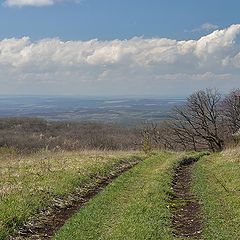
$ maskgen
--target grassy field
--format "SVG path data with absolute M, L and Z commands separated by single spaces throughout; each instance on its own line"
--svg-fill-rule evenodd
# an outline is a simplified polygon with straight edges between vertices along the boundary
M 97 184 L 98 177 L 111 175 L 114 168 L 122 165 L 124 159 L 132 163 L 137 158 L 145 159 L 132 169 L 120 176 L 93 198 L 59 230 L 53 239 L 58 240 L 72 239 L 77 240 L 99 239 L 110 240 L 126 239 L 133 240 L 157 239 L 170 240 L 177 239 L 172 235 L 171 222 L 171 204 L 168 193 L 172 193 L 171 185 L 174 169 L 182 159 L 192 156 L 196 158 L 202 153 L 181 153 L 159 152 L 146 158 L 143 154 L 135 152 L 87 151 L 78 152 L 74 151 L 69 152 L 63 151 L 54 152 L 50 151 L 43 151 L 29 155 L 19 155 L 13 149 L 0 148 L 0 239 L 5 239 L 27 220 L 41 209 L 51 205 L 54 199 L 59 196 L 63 197 L 75 192 L 76 188 L 83 187 L 89 184 Z M 240 235 L 240 149 L 235 148 L 201 158 L 196 164 L 194 169 L 192 187 L 202 204 L 202 211 L 204 223 L 203 239 L 209 239 L 224 240 L 229 239 L 238 240 Z
M 214 239 L 219 240 L 225 240 L 227 239 L 236 240 L 240 239 L 240 149 L 238 148 L 227 150 L 221 153 L 209 155 L 203 158 L 198 162 L 194 171 L 194 175 L 193 188 L 194 190 L 201 200 L 203 205 L 204 230 L 203 235 L 203 239 L 210 240 Z
M 53 199 L 57 196 L 65 196 L 74 191 L 76 187 L 80 187 L 95 181 L 98 175 L 103 176 L 108 176 L 113 168 L 121 164 L 122 160 L 133 161 L 136 157 L 140 157 L 140 153 L 130 152 L 101 152 L 97 151 L 75 152 L 57 152 L 43 151 L 35 154 L 27 155 L 20 155 L 14 152 L 14 150 L 4 148 L 0 148 L 0 239 L 4 239 L 17 228 L 27 219 L 38 211 L 38 210 L 51 205 Z
M 72 218 L 67 222 L 54 238 L 55 240 L 76 239 L 74 240 L 102 239 L 106 240 L 125 239 L 133 240 L 158 239 L 175 239 L 172 235 L 170 227 L 171 223 L 171 216 L 168 203 L 168 194 L 171 190 L 171 173 L 173 166 L 184 154 L 168 153 L 161 153 L 145 160 L 128 172 L 124 174 L 117 179 L 102 192 L 92 200 Z

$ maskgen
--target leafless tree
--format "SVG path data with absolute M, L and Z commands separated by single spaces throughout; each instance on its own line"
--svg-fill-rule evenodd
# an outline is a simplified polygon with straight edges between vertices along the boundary
M 224 145 L 223 140 L 221 136 L 220 130 L 220 126 L 222 121 L 222 117 L 219 110 L 219 103 L 221 99 L 221 94 L 217 90 L 209 89 L 198 91 L 190 96 L 187 100 L 186 104 L 180 107 L 176 107 L 173 111 L 173 123 L 171 128 L 175 131 L 175 133 L 182 145 L 185 145 L 185 143 L 192 144 L 194 150 L 197 150 L 197 145 L 203 145 L 207 144 L 210 150 L 214 151 L 218 151 L 222 150 Z
M 148 139 L 149 143 L 150 143 L 152 148 L 155 148 L 169 150 L 178 150 L 179 146 L 175 143 L 179 142 L 174 133 L 174 129 L 173 129 L 169 126 L 171 126 L 170 121 L 165 120 L 167 121 L 158 122 L 160 123 L 152 122 L 144 123 L 141 128 L 142 145 L 143 143 L 144 145 L 144 140 Z
M 0 118 L 0 147 L 4 146 L 7 147 L 12 147 L 22 152 L 34 152 L 43 149 L 58 149 L 69 150 L 90 149 L 113 150 L 134 150 L 140 148 L 140 130 L 133 128 L 124 127 L 117 124 L 109 123 L 81 122 L 82 123 L 72 122 L 48 122 L 42 119 L 24 118 Z
M 232 90 L 230 94 L 225 97 L 221 105 L 222 113 L 225 119 L 230 132 L 232 134 L 236 133 L 240 128 L 240 89 L 235 89 L 237 90 Z

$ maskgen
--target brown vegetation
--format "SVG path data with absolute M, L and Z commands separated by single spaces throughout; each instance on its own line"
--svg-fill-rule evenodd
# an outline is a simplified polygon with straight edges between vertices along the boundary
M 53 149 L 76 150 L 86 149 L 109 150 L 135 150 L 139 144 L 140 135 L 139 130 L 126 128 L 114 124 L 92 123 L 51 122 L 40 119 L 24 118 L 6 118 L 4 119 L 0 119 L 0 147 L 13 147 L 24 152 L 33 152 L 42 149 Z

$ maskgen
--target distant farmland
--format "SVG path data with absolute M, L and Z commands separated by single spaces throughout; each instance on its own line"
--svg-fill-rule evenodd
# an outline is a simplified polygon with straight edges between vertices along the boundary
M 182 104 L 185 100 L 182 98 L 166 98 L 168 99 L 146 98 L 96 98 L 66 97 L 26 96 L 2 96 L 0 99 L 0 117 L 34 117 L 43 118 L 47 120 L 60 121 L 58 120 L 69 121 L 67 120 L 76 121 L 87 121 L 114 122 L 126 125 L 134 125 L 146 121 L 157 121 L 167 119 L 170 111 L 174 105 Z

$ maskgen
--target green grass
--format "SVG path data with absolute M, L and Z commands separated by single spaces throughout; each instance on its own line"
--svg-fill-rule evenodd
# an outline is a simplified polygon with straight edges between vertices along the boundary
M 16 153 L 12 149 L 0 148 L 0 239 L 5 239 L 27 219 L 39 211 L 38 210 L 51 205 L 54 197 L 61 196 L 66 196 L 73 192 L 78 187 L 84 186 L 91 183 L 96 180 L 97 176 L 108 176 L 116 166 L 121 165 L 123 160 L 133 161 L 136 155 L 141 158 L 140 153 L 130 152 L 104 152 L 94 151 L 72 152 L 56 152 L 44 151 L 30 155 L 20 155 Z
M 124 174 L 117 179 L 98 195 L 94 198 L 65 224 L 61 230 L 57 234 L 54 239 L 59 240 L 71 239 L 78 240 L 86 240 L 90 239 L 99 240 L 101 239 L 108 240 L 129 240 L 162 239 L 166 240 L 171 239 L 175 239 L 172 235 L 170 227 L 171 220 L 170 219 L 171 215 L 168 201 L 168 194 L 171 190 L 171 182 L 173 167 L 176 163 L 185 154 L 169 153 L 164 152 L 146 159 L 128 172 Z
M 222 153 L 214 154 L 202 158 L 197 164 L 194 173 L 193 189 L 199 197 L 203 205 L 203 211 L 204 225 L 203 238 L 207 240 L 229 240 L 235 240 L 240 239 L 240 149 L 230 149 Z
M 77 240 L 101 240 L 123 240 L 143 240 L 147 239 L 160 240 L 174 240 L 171 228 L 171 215 L 169 197 L 171 190 L 172 175 L 175 167 L 184 159 L 191 157 L 197 158 L 202 156 L 202 153 L 180 153 L 160 152 L 152 155 L 127 172 L 116 179 L 100 193 L 92 199 L 61 228 L 53 239 L 58 240 L 70 239 Z M 122 164 L 122 160 L 134 161 L 136 157 L 145 158 L 141 153 L 131 152 L 103 152 L 95 151 L 73 152 L 56 152 L 44 151 L 30 155 L 19 155 L 12 149 L 0 149 L 0 239 L 7 239 L 9 235 L 30 217 L 36 214 L 39 210 L 51 205 L 55 197 L 68 196 L 78 188 L 97 183 L 98 177 L 109 176 L 114 169 Z M 239 165 L 239 154 L 231 152 L 225 152 L 221 155 L 217 154 L 205 157 L 197 163 L 194 173 L 194 181 L 193 188 L 199 195 L 204 204 L 205 223 L 204 239 L 238 239 L 240 213 L 239 196 L 236 190 L 240 190 L 239 181 L 240 172 Z M 226 184 L 229 191 L 228 194 L 219 183 L 213 181 L 213 173 Z M 227 229 L 219 231 L 224 225 Z M 231 155 L 230 159 L 226 160 Z

